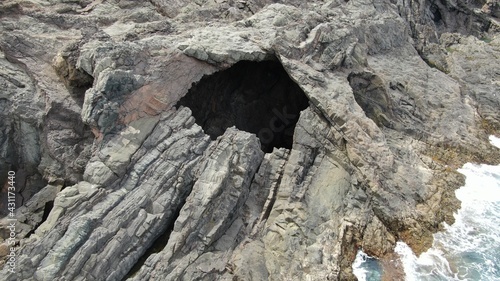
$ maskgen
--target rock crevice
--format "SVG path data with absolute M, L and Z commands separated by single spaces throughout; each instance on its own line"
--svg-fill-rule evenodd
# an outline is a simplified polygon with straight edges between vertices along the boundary
M 159 1 L 8 1 L 0 4 L 0 176 L 4 203 L 8 170 L 17 171 L 17 273 L 5 275 L 4 280 L 102 280 L 192 280 L 354 280 L 351 265 L 358 248 L 381 258 L 392 258 L 395 242 L 403 239 L 418 254 L 429 247 L 442 222 L 453 223 L 453 212 L 460 206 L 453 191 L 463 183 L 463 177 L 454 170 L 469 161 L 499 164 L 500 152 L 488 144 L 488 134 L 500 134 L 500 86 L 495 66 L 500 64 L 500 41 L 495 4 L 490 1 L 374 1 L 370 0 L 330 1 Z M 8 232 L 1 231 L 0 256 L 5 257 Z M 0 224 L 6 231 L 9 222 L 3 217 Z

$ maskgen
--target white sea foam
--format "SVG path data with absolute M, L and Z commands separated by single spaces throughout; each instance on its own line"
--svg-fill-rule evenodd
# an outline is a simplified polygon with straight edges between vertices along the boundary
M 353 274 L 357 277 L 358 281 L 367 281 L 367 275 L 368 271 L 363 265 L 366 261 L 368 257 L 366 253 L 365 253 L 361 250 L 359 250 L 356 256 L 356 258 L 352 266 L 353 270 Z
M 495 136 L 491 135 L 489 138 L 490 141 L 492 145 L 496 146 L 496 147 L 500 148 L 500 138 L 499 138 Z
M 356 258 L 352 266 L 354 275 L 358 278 L 359 281 L 373 281 L 381 279 L 381 269 L 377 259 L 369 256 L 361 250 L 359 250 L 356 256 Z
M 445 231 L 435 234 L 433 247 L 418 257 L 412 252 L 409 246 L 402 242 L 398 242 L 395 251 L 400 255 L 404 268 L 407 281 L 476 280 L 500 281 L 500 166 L 479 165 L 467 163 L 458 171 L 466 176 L 466 184 L 455 192 L 457 197 L 462 203 L 461 208 L 455 215 L 455 223 L 450 226 L 445 224 Z M 380 280 L 370 272 L 370 267 L 366 265 L 371 257 L 359 251 L 353 268 L 358 279 L 367 281 Z M 490 142 L 500 148 L 500 139 L 491 135 Z
M 396 251 L 400 254 L 408 280 L 500 280 L 500 166 L 478 165 L 468 163 L 458 170 L 466 176 L 466 184 L 456 191 L 457 198 L 462 202 L 461 208 L 455 216 L 455 223 L 450 226 L 445 224 L 445 231 L 435 234 L 433 247 L 417 258 L 406 244 L 399 242 Z

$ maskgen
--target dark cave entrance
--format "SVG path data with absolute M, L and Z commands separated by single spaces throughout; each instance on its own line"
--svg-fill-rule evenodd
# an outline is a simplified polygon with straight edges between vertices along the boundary
M 439 6 L 435 5 L 437 4 L 432 4 L 430 8 L 430 11 L 432 15 L 432 19 L 434 22 L 436 26 L 441 25 L 443 22 L 443 18 L 441 13 L 440 10 Z
M 291 149 L 293 142 L 293 133 L 301 111 L 307 108 L 309 104 L 308 98 L 296 83 L 292 81 L 278 60 L 270 60 L 261 62 L 241 61 L 226 70 L 220 71 L 212 75 L 203 77 L 198 83 L 194 84 L 186 95 L 178 102 L 177 107 L 182 105 L 190 108 L 197 124 L 214 140 L 225 132 L 227 128 L 234 126 L 241 130 L 256 134 L 260 140 L 263 152 L 270 152 L 275 148 L 286 148 Z

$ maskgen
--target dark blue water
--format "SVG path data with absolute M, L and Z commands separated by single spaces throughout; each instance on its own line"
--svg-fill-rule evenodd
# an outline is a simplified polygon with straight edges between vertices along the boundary
M 404 242 L 398 242 L 395 250 L 399 255 L 403 264 L 407 280 L 430 281 L 471 280 L 500 281 L 500 166 L 476 165 L 468 163 L 458 170 L 466 176 L 466 184 L 456 191 L 457 198 L 463 202 L 461 208 L 455 215 L 456 222 L 450 226 L 445 224 L 445 231 L 435 234 L 433 247 L 419 257 L 415 256 L 409 247 Z M 369 257 L 360 251 L 353 265 L 353 269 L 359 280 L 376 281 L 380 280 L 382 272 L 377 260 Z M 490 139 L 494 145 L 500 147 L 500 139 L 492 137 Z

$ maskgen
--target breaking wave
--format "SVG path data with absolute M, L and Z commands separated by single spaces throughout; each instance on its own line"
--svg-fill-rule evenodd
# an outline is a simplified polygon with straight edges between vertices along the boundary
M 500 280 L 500 166 L 480 165 L 467 163 L 458 171 L 466 176 L 466 184 L 455 192 L 457 197 L 462 203 L 461 208 L 455 215 L 455 223 L 451 226 L 445 224 L 445 230 L 434 235 L 434 242 L 431 249 L 417 257 L 405 243 L 398 242 L 395 250 L 401 258 L 406 276 L 406 280 L 411 281 L 416 280 L 420 281 L 463 280 Z M 353 270 L 358 279 L 369 281 L 381 280 L 382 273 L 379 263 L 374 259 L 359 251 L 353 266 Z M 500 147 L 500 139 L 492 136 L 490 140 L 493 145 Z

